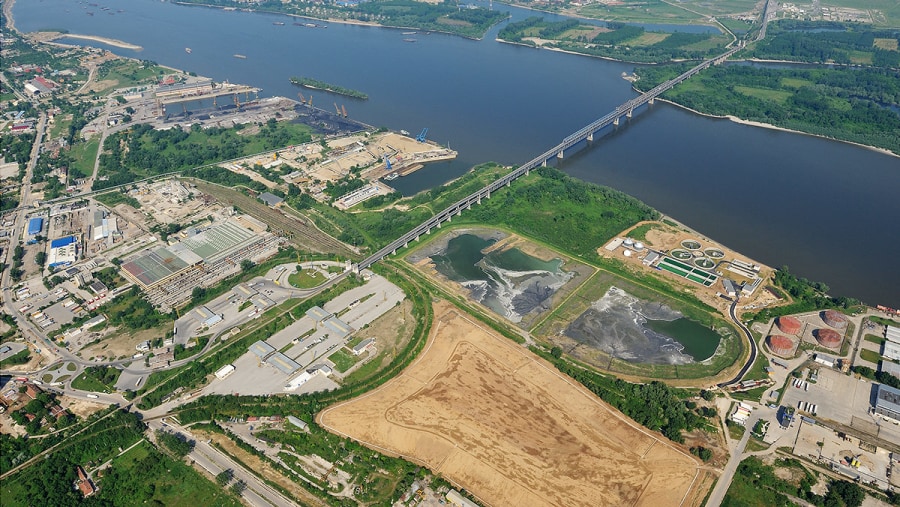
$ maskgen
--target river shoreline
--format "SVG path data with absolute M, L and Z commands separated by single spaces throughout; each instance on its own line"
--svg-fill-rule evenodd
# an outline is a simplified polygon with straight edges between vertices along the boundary
M 36 38 L 40 38 L 42 42 L 56 42 L 57 39 L 66 38 L 95 41 L 118 48 L 136 51 L 143 51 L 143 46 L 132 44 L 124 41 L 100 36 L 80 34 L 73 34 L 57 32 L 35 32 L 29 35 Z
M 743 119 L 739 117 L 731 115 L 717 115 L 705 113 L 698 111 L 670 100 L 657 97 L 655 100 L 667 103 L 697 115 L 717 119 L 727 119 L 735 123 L 761 128 L 803 135 L 852 145 L 897 158 L 900 158 L 900 154 L 895 153 L 886 149 L 854 142 L 788 128 L 766 123 Z

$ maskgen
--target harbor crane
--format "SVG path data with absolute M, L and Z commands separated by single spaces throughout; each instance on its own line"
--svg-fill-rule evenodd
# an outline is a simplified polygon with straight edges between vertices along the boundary
M 392 166 L 387 154 L 385 154 L 384 157 L 383 156 L 386 166 L 385 170 L 387 171 L 391 171 L 392 170 Z
M 425 142 L 428 130 L 427 126 L 426 128 L 424 128 L 416 138 L 416 141 L 421 142 Z
M 306 103 L 306 100 L 302 93 L 298 92 L 298 96 L 300 100 L 301 103 Z

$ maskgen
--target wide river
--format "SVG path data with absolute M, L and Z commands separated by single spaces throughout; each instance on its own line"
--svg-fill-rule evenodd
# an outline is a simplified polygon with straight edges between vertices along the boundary
M 328 29 L 293 26 L 291 17 L 230 11 L 146 0 L 92 0 L 96 7 L 70 0 L 17 0 L 14 9 L 16 27 L 23 31 L 51 29 L 118 39 L 144 47 L 140 52 L 108 47 L 119 55 L 147 59 L 221 80 L 262 87 L 262 95 L 295 97 L 298 90 L 288 83 L 290 76 L 307 76 L 365 92 L 368 102 L 314 93 L 316 106 L 345 105 L 353 119 L 415 134 L 427 127 L 428 137 L 461 153 L 455 162 L 437 164 L 394 182 L 400 191 L 410 193 L 441 184 L 482 161 L 522 164 L 635 95 L 621 73 L 633 71 L 634 65 L 496 43 L 496 26 L 480 41 L 438 34 L 403 35 L 400 30 L 328 23 Z M 833 294 L 857 297 L 869 303 L 900 307 L 900 226 L 900 159 L 847 144 L 705 118 L 659 102 L 619 130 L 563 161 L 559 168 L 576 177 L 622 190 L 734 249 L 772 266 L 789 265 L 793 273 L 828 283 Z M 529 11 L 497 5 L 516 20 L 532 15 Z M 91 41 L 77 42 L 104 47 Z

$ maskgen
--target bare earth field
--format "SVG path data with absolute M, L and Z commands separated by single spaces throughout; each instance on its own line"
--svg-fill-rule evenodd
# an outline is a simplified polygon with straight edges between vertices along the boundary
M 446 301 L 435 304 L 435 323 L 425 351 L 409 368 L 380 388 L 361 397 L 322 411 L 317 422 L 331 431 L 356 439 L 375 449 L 421 462 L 492 506 L 598 505 L 667 506 L 700 504 L 709 483 L 696 460 L 661 437 L 653 435 L 520 346 L 473 321 Z

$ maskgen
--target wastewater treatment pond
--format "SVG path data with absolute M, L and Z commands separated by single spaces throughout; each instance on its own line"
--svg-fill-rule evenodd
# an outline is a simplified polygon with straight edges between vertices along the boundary
M 706 361 L 715 354 L 721 338 L 716 331 L 687 318 L 664 303 L 642 300 L 613 285 L 600 299 L 593 302 L 590 306 L 565 328 L 563 334 L 579 344 L 601 351 L 610 357 L 633 363 L 678 365 Z
M 407 256 L 407 260 L 436 277 L 450 282 L 468 299 L 478 302 L 509 321 L 526 328 L 537 318 L 552 308 L 555 301 L 572 290 L 592 272 L 592 268 L 580 263 L 563 259 L 550 251 L 514 235 L 490 229 L 468 229 L 449 232 Z

